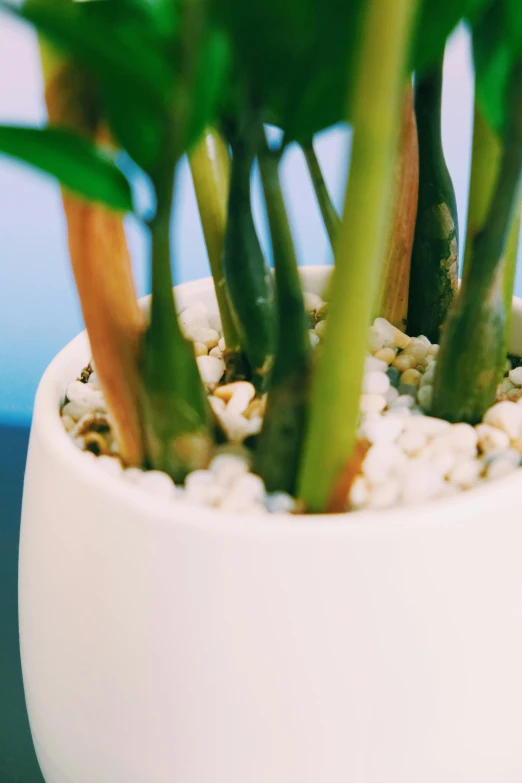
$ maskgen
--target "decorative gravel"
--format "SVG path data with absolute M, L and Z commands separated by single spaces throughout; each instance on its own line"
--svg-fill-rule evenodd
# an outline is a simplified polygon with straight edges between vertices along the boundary
M 352 484 L 345 509 L 381 508 L 413 504 L 467 490 L 483 482 L 506 475 L 520 466 L 522 458 L 522 365 L 512 368 L 508 359 L 505 377 L 498 390 L 497 401 L 486 413 L 481 423 L 474 427 L 465 423 L 452 424 L 429 415 L 432 398 L 432 386 L 439 347 L 424 336 L 411 338 L 382 318 L 377 318 L 369 329 L 369 348 L 360 403 L 359 436 L 368 446 L 360 473 Z M 208 469 L 195 471 L 186 478 L 184 486 L 176 486 L 168 475 L 159 471 L 145 471 L 135 468 L 125 469 L 119 458 L 102 392 L 92 366 L 84 368 L 79 379 L 69 383 L 61 413 L 64 427 L 76 445 L 96 460 L 100 468 L 155 495 L 176 503 L 190 503 L 238 513 L 290 513 L 298 509 L 295 500 L 284 492 L 267 493 L 260 477 L 250 472 L 250 452 L 242 443 L 261 431 L 266 398 L 257 396 L 253 385 L 246 381 L 221 384 L 225 368 L 223 359 L 224 343 L 219 318 L 198 304 L 182 311 L 180 320 L 185 336 L 193 342 L 201 377 L 206 386 L 209 402 L 228 440 L 227 444 L 219 447 Z M 326 327 L 327 306 L 317 295 L 305 293 L 305 302 L 310 320 L 310 341 L 315 350 L 319 351 Z

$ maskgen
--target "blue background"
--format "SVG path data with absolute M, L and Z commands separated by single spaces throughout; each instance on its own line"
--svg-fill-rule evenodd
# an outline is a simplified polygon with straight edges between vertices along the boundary
M 0 422 L 25 425 L 29 422 L 37 382 L 51 357 L 82 328 L 81 316 L 68 263 L 64 221 L 57 185 L 52 179 L 0 156 Z M 457 195 L 461 232 L 464 236 L 472 113 L 472 78 L 468 38 L 461 29 L 452 37 L 447 51 L 443 114 L 443 131 L 446 155 Z M 0 122 L 40 124 L 46 120 L 35 39 L 31 31 L 0 13 Z M 297 242 L 300 262 L 304 264 L 328 263 L 331 259 L 327 242 L 300 151 L 292 148 L 285 159 L 284 180 Z M 181 282 L 210 274 L 189 172 L 183 163 L 178 179 L 175 230 L 176 281 Z M 345 129 L 337 128 L 317 138 L 318 153 L 334 198 L 340 208 L 348 156 L 349 134 Z M 131 218 L 126 223 L 139 294 L 147 291 L 147 238 L 137 222 Z M 256 181 L 255 196 L 256 219 L 266 247 L 266 232 L 258 185 Z M 520 274 L 516 291 L 522 290 Z

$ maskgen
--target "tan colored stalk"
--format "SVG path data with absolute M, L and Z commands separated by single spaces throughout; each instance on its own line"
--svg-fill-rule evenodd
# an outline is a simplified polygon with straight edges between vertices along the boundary
M 393 212 L 391 219 L 387 251 L 382 271 L 381 286 L 376 308 L 376 314 L 385 318 L 398 328 L 404 331 L 406 326 L 411 258 L 415 229 L 418 199 L 419 167 L 418 140 L 413 98 L 413 86 L 408 84 L 403 101 L 398 158 L 396 163 L 393 190 Z
M 139 402 L 140 388 L 139 357 L 140 343 L 145 324 L 137 299 L 123 224 L 123 216 L 101 205 L 88 203 L 62 189 L 63 204 L 67 222 L 70 257 L 95 366 L 109 411 L 121 457 L 127 464 L 140 465 L 144 460 L 143 443 Z M 93 139 L 108 141 L 98 116 L 88 83 L 75 66 L 60 57 L 47 45 L 41 43 L 41 55 L 45 86 L 45 97 L 50 124 L 70 128 Z

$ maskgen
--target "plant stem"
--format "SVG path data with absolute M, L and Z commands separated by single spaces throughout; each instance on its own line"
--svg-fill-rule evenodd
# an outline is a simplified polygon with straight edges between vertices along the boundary
M 434 382 L 433 414 L 452 421 L 466 421 L 473 423 L 480 421 L 485 411 L 495 400 L 497 386 L 502 376 L 506 355 L 506 315 L 503 266 L 510 227 L 516 210 L 522 165 L 522 60 L 512 69 L 509 120 L 498 173 L 483 227 L 475 237 L 473 243 L 473 255 L 469 257 L 468 268 L 457 299 L 451 311 L 441 345 Z
M 197 49 L 200 43 L 205 11 L 205 0 L 190 0 L 184 5 L 181 23 L 180 69 L 175 101 L 171 109 L 171 117 L 165 129 L 163 148 L 158 164 L 149 172 L 156 192 L 156 213 L 150 224 L 152 244 L 152 290 L 150 323 L 144 338 L 143 363 L 144 394 L 143 405 L 148 454 L 152 467 L 166 472 L 176 481 L 182 481 L 191 470 L 206 467 L 209 461 L 212 444 L 210 433 L 210 414 L 193 347 L 183 336 L 177 317 L 172 285 L 171 260 L 171 217 L 176 164 L 183 150 L 183 140 L 190 113 L 190 97 L 195 71 Z
M 227 351 L 240 352 L 240 338 L 233 319 L 227 294 L 223 266 L 223 250 L 227 218 L 227 206 L 229 190 L 230 164 L 230 156 L 224 141 L 217 131 L 210 129 L 189 154 L 189 158 L 192 176 L 215 289 Z
M 419 171 L 419 159 L 417 129 L 413 103 L 413 86 L 408 84 L 403 99 L 398 157 L 396 162 L 393 189 L 393 212 L 390 224 L 388 244 L 381 277 L 380 292 L 375 310 L 376 315 L 385 318 L 396 327 L 404 331 L 406 327 L 408 307 L 408 299 L 411 259 L 417 211 Z
M 257 443 L 254 467 L 264 480 L 269 492 L 278 490 L 294 493 L 297 479 L 307 421 L 311 365 L 311 352 L 304 303 L 295 250 L 279 177 L 280 151 L 272 151 L 267 144 L 258 158 L 266 204 L 274 257 L 278 329 L 275 358 L 262 431 Z
M 62 197 L 67 224 L 69 253 L 95 366 L 109 411 L 121 458 L 127 465 L 141 465 L 144 460 L 144 448 L 140 409 L 141 381 L 139 370 L 140 345 L 145 322 L 137 300 L 130 259 L 123 226 L 123 216 L 100 205 L 87 203 L 62 189 Z M 40 41 L 40 51 L 45 88 L 45 98 L 50 124 L 70 128 L 94 140 L 106 141 L 91 84 L 75 63 L 63 57 L 44 42 Z
M 466 239 L 463 269 L 463 278 L 467 276 L 473 257 L 474 240 L 483 228 L 486 220 L 499 170 L 502 151 L 502 144 L 500 138 L 488 125 L 477 102 L 475 102 L 474 113 L 472 152 L 468 205 Z
M 335 247 L 335 242 L 339 232 L 340 224 L 340 218 L 332 202 L 313 144 L 313 140 L 311 140 L 301 145 L 306 161 L 316 197 L 330 242 L 333 251 Z
M 152 289 L 150 325 L 145 335 L 143 357 L 143 375 L 145 386 L 143 405 L 148 454 L 152 467 L 166 472 L 176 481 L 182 481 L 189 471 L 206 466 L 210 455 L 209 412 L 192 345 L 184 338 L 177 319 L 170 266 L 170 231 L 174 172 L 176 160 L 174 150 L 170 149 L 162 156 L 161 165 L 154 177 L 157 201 L 156 214 L 150 224 L 152 243 Z
M 506 315 L 505 334 L 505 343 L 508 348 L 511 331 L 512 313 L 512 300 L 514 294 L 521 226 L 522 214 L 522 199 L 519 192 L 517 206 L 514 213 L 507 241 L 503 269 L 503 284 L 504 306 Z
M 273 280 L 262 251 L 253 220 L 251 201 L 251 169 L 259 144 L 259 124 L 246 115 L 240 127 L 231 132 L 232 159 L 227 222 L 223 261 L 226 284 L 241 342 L 251 367 L 253 381 L 259 391 L 266 390 L 273 361 L 275 334 Z
M 406 59 L 415 3 L 410 0 L 376 0 L 366 6 L 366 15 L 357 71 L 359 76 L 354 95 L 353 118 L 354 132 L 350 172 L 340 233 L 336 248 L 333 293 L 321 359 L 314 388 L 311 415 L 299 485 L 299 495 L 311 512 L 320 512 L 326 508 L 335 483 L 354 451 L 359 413 L 359 401 L 367 344 L 367 331 L 374 301 L 376 284 L 386 244 L 398 133 L 398 118 L 405 77 Z
M 443 56 L 430 72 L 418 79 L 415 86 L 415 106 L 419 143 L 419 198 L 411 265 L 408 312 L 408 333 L 412 335 L 425 335 L 433 342 L 438 343 L 440 330 L 458 287 L 458 219 L 454 189 L 443 153 L 441 133 L 441 109 L 443 74 Z

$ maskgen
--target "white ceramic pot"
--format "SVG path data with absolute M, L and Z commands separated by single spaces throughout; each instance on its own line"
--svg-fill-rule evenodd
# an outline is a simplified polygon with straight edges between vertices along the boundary
M 328 517 L 238 517 L 207 510 L 167 505 L 104 473 L 76 449 L 62 429 L 57 409 L 66 384 L 88 360 L 88 341 L 81 334 L 58 355 L 45 373 L 37 394 L 26 477 L 20 555 L 20 633 L 25 692 L 36 750 L 47 783 L 521 783 L 522 774 L 522 471 L 457 497 L 415 507 Z M 179 301 L 215 303 L 210 280 L 179 286 Z M 325 278 L 324 268 L 305 269 L 305 288 L 317 292 Z M 522 350 L 522 307 L 516 300 L 513 350 Z

